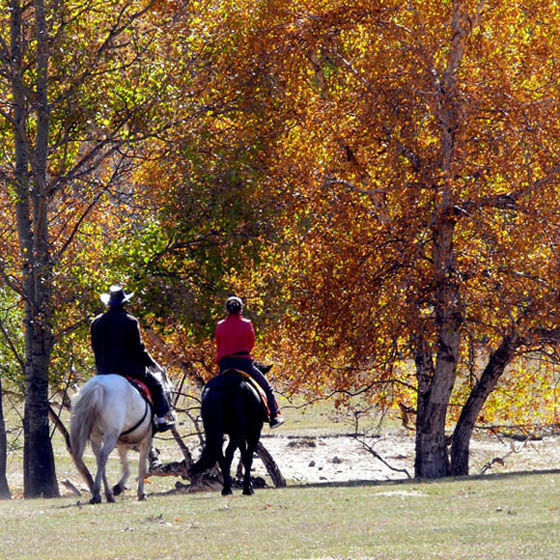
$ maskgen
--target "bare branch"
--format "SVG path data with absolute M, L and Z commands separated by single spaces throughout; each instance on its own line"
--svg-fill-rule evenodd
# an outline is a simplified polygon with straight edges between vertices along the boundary
M 379 460 L 392 471 L 397 472 L 404 473 L 408 479 L 413 479 L 407 469 L 403 468 L 403 469 L 396 468 L 391 465 L 380 455 L 363 439 L 356 437 L 355 439 L 361 444 L 363 448 L 373 455 L 375 458 Z

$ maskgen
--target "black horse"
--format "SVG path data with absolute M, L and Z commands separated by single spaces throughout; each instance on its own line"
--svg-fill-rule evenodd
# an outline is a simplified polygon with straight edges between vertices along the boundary
M 266 410 L 263 402 L 256 390 L 246 378 L 233 370 L 229 370 L 209 381 L 203 389 L 201 411 L 205 433 L 205 444 L 199 459 L 191 468 L 190 475 L 195 478 L 218 462 L 223 476 L 222 496 L 232 494 L 231 466 L 235 450 L 239 448 L 244 469 L 243 488 L 243 495 L 252 495 L 254 491 L 250 475 L 254 453 L 257 447 L 266 415 Z M 229 442 L 224 456 L 223 450 L 224 434 L 229 435 Z M 261 371 L 266 374 L 272 367 L 258 365 Z

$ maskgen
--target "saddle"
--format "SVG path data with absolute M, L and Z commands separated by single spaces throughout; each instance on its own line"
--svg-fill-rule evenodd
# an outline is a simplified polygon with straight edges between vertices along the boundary
M 238 374 L 243 377 L 246 382 L 255 390 L 260 399 L 266 414 L 266 420 L 269 421 L 271 416 L 270 411 L 268 404 L 268 400 L 265 392 L 259 384 L 246 372 L 242 370 L 233 368 L 230 368 L 223 371 L 221 375 L 226 375 L 230 373 L 234 373 Z
M 141 396 L 153 407 L 153 401 L 151 393 L 147 385 L 141 381 L 132 377 L 126 376 L 126 378 L 133 387 L 138 390 Z

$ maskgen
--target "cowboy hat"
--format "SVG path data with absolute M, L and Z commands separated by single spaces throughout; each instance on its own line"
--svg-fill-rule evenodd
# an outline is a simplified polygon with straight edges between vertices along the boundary
M 109 288 L 109 293 L 105 293 L 100 295 L 100 299 L 104 304 L 112 307 L 119 306 L 123 305 L 129 302 L 135 293 L 125 294 L 124 289 L 120 286 L 114 285 Z

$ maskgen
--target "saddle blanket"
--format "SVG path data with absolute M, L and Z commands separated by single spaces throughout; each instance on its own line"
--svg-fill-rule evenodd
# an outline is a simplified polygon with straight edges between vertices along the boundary
M 153 401 L 151 393 L 147 385 L 141 381 L 135 378 L 129 377 L 127 376 L 126 378 L 139 392 L 143 398 L 147 400 L 149 404 L 153 406 Z

